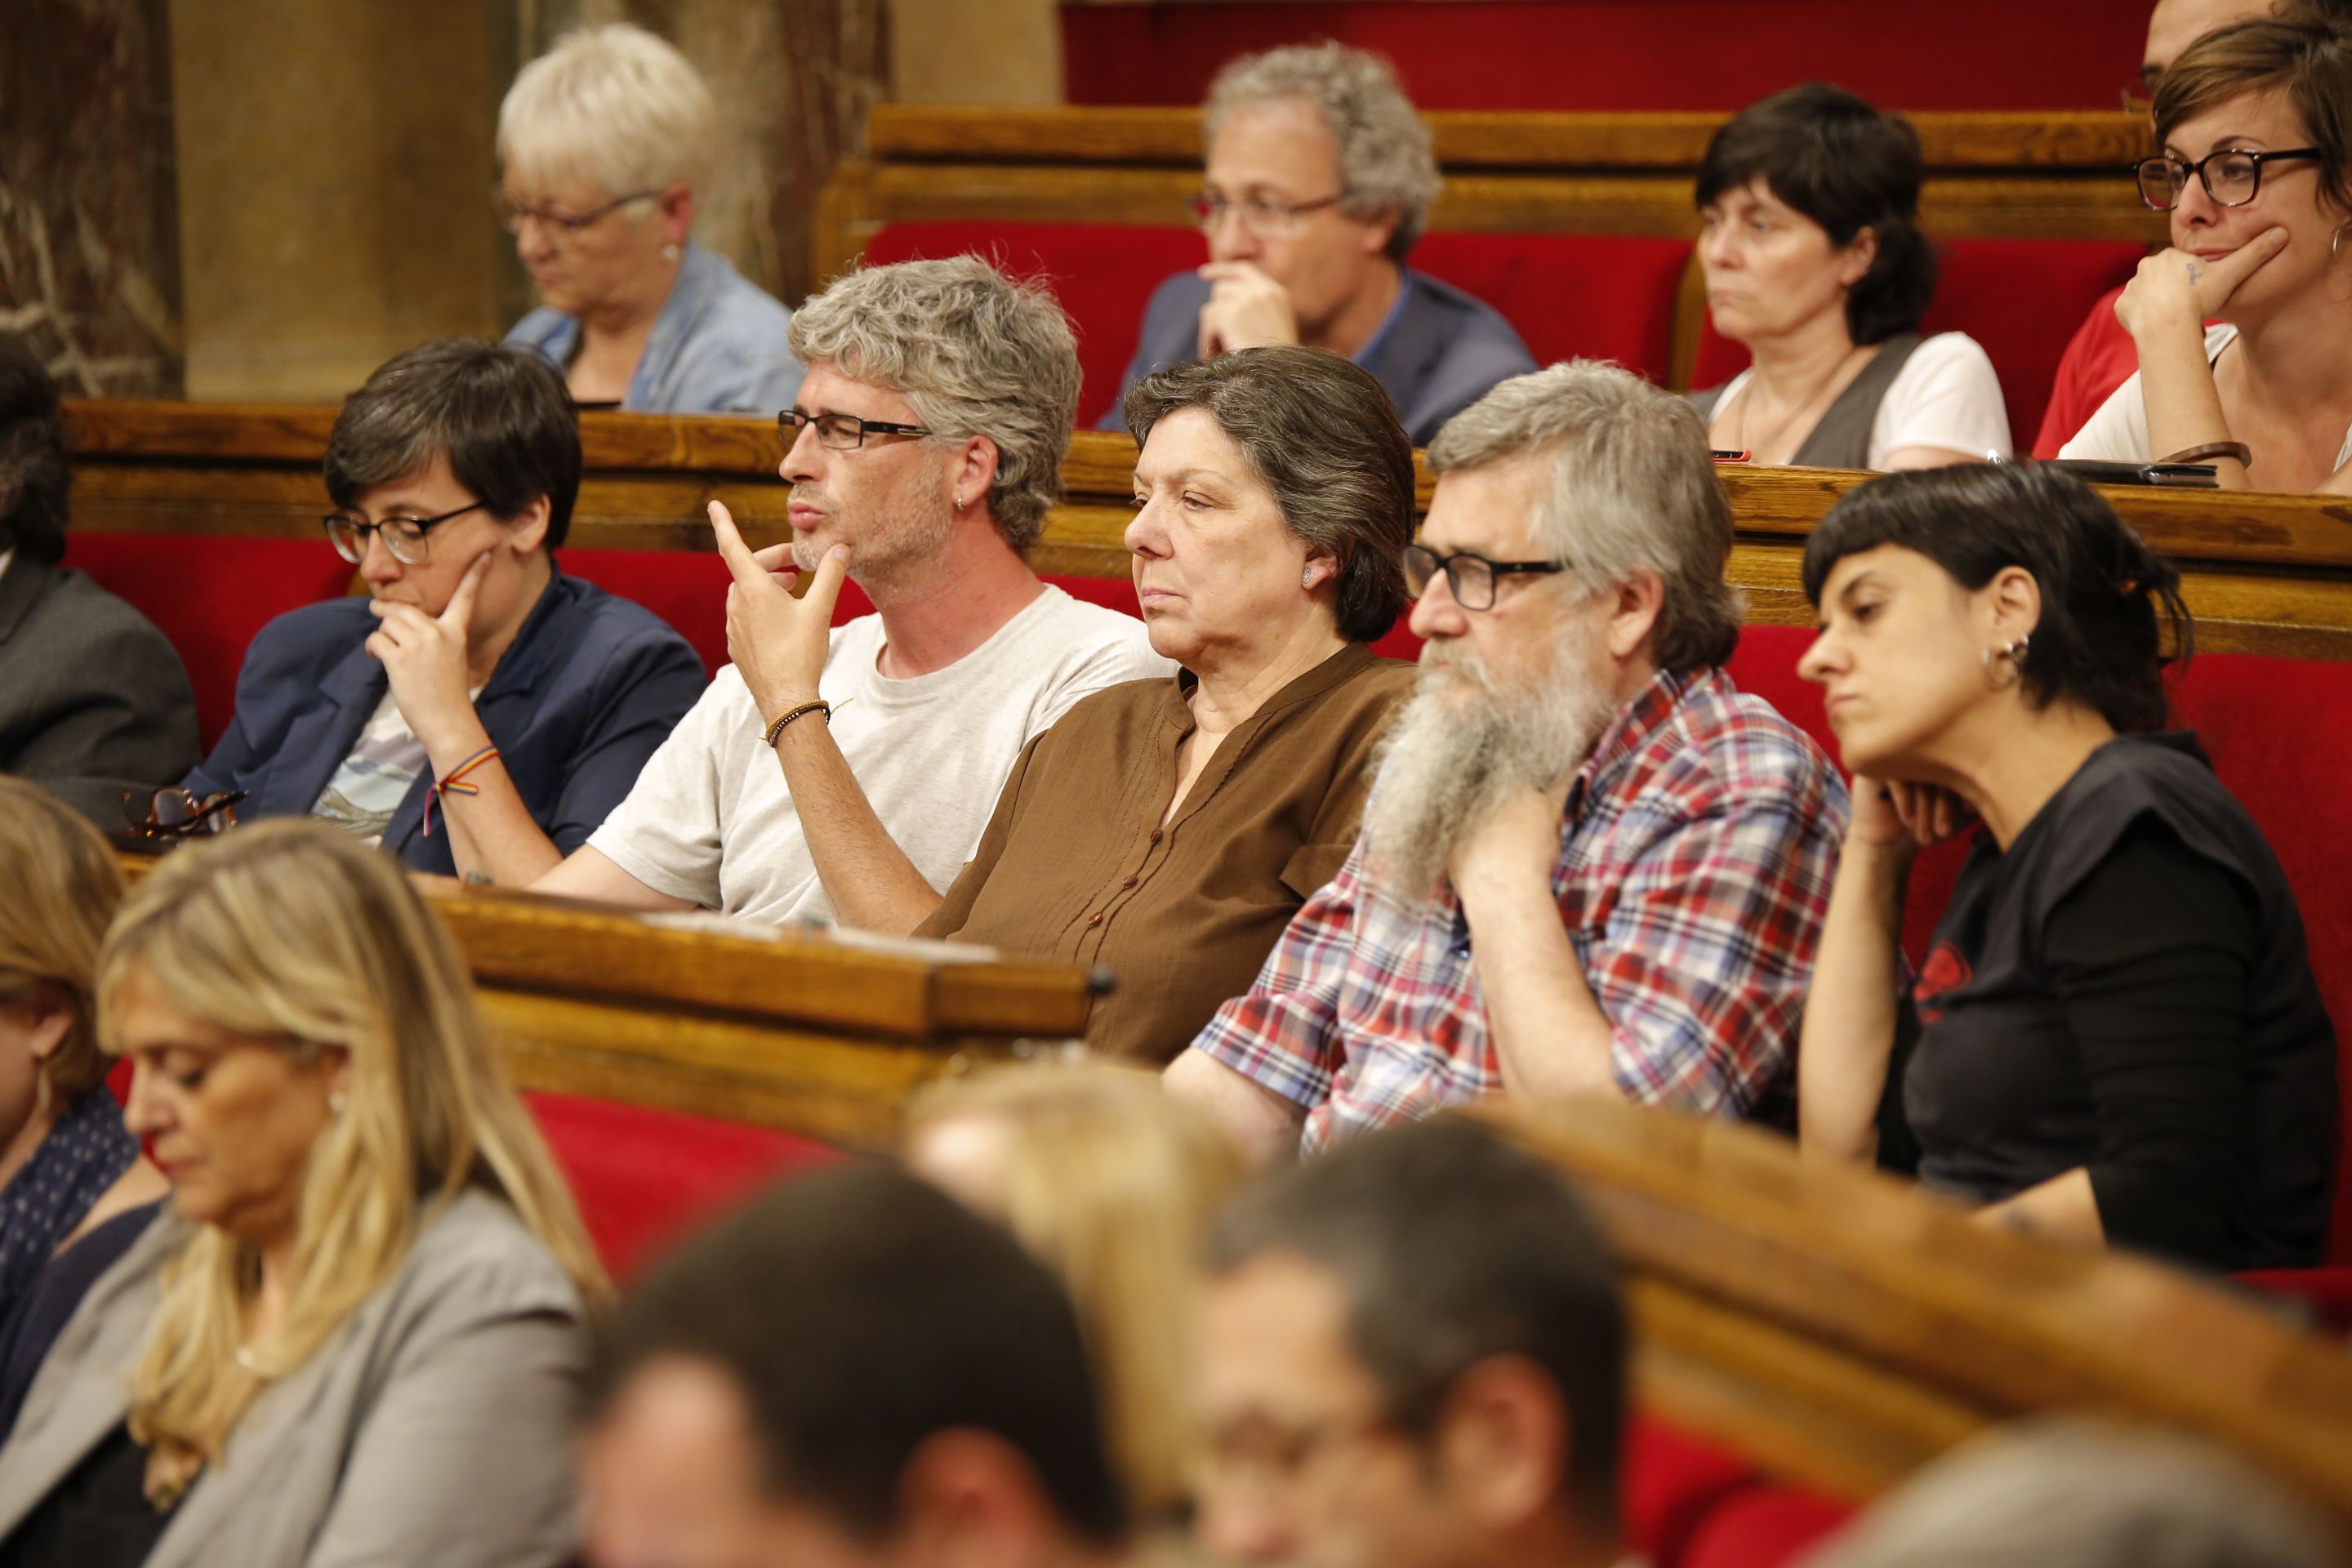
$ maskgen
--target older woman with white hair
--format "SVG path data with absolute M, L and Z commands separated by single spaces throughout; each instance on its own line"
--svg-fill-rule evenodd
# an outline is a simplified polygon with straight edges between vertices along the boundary
M 434 1563 L 438 1568 L 549 1568 L 574 1558 L 579 1535 L 567 1447 L 589 1349 L 586 1315 L 605 1287 L 571 1195 L 492 1050 L 457 951 L 394 860 L 318 822 L 267 822 L 173 854 L 126 898 L 97 958 L 99 1044 L 133 1065 L 126 1122 L 172 1182 L 171 1205 L 92 1287 L 51 1347 L 0 1458 L 0 1561 L 113 1568 L 242 1564 Z
M 1242 58 L 1221 71 L 1203 107 L 1206 163 L 1201 195 L 1191 204 L 1210 248 L 1206 265 L 1166 279 L 1151 299 L 1120 397 L 1159 370 L 1243 348 L 1290 345 L 1326 349 L 1362 364 L 1388 393 L 1413 445 L 1426 445 L 1444 421 L 1502 381 L 1537 368 L 1515 329 L 1489 305 L 1404 265 L 1440 185 L 1429 132 L 1383 59 L 1327 42 Z M 1101 427 L 1123 428 L 1124 409 L 1114 408 Z
M 578 404 L 646 412 L 772 414 L 790 405 L 804 373 L 787 345 L 791 312 L 719 256 L 689 239 L 699 184 L 716 156 L 715 108 L 706 83 L 675 47 L 639 27 L 617 24 L 567 35 L 519 75 L 501 106 L 497 142 L 503 174 L 495 202 L 543 301 L 509 333 L 508 342 L 537 351 L 560 366 Z

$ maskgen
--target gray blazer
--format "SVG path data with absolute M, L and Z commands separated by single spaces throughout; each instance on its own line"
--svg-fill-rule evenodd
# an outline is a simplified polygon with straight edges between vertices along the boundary
M 580 1300 L 568 1279 L 501 1201 L 468 1193 L 422 1230 L 398 1272 L 304 1366 L 258 1395 L 231 1436 L 221 1463 L 201 1472 L 147 1561 L 146 1568 L 237 1563 L 240 1568 L 349 1568 L 430 1563 L 436 1568 L 523 1568 L 565 1562 L 578 1548 L 569 1444 L 589 1343 Z M 51 1350 L 0 1459 L 0 1538 L 4 1538 L 127 1415 L 129 1384 L 158 1303 L 160 1268 L 193 1236 L 194 1226 L 166 1212 L 93 1288 Z
M 197 721 L 190 682 L 177 653 L 160 631 L 128 604 L 101 589 L 86 575 L 30 558 L 20 549 L 0 577 L 0 773 L 18 773 L 58 795 L 105 828 L 121 829 L 121 790 L 149 791 L 177 783 L 199 760 Z
M 1447 420 L 1505 380 L 1538 368 L 1516 331 L 1497 310 L 1463 290 L 1408 268 L 1403 305 L 1396 319 L 1360 362 L 1386 389 L 1414 447 L 1425 447 Z M 1122 383 L 1118 399 L 1148 374 L 1197 359 L 1198 318 L 1213 288 L 1191 271 L 1165 279 L 1148 304 L 1138 349 Z M 1117 402 L 1097 425 L 1105 430 L 1126 428 Z

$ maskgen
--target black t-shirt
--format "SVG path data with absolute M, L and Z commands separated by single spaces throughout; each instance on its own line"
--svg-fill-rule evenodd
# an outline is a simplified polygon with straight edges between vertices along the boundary
M 2256 826 L 2215 777 L 2191 736 L 2121 737 L 2100 748 L 2002 852 L 1986 833 L 1969 857 L 1913 993 L 1920 1032 L 1900 1077 L 1903 1116 L 1918 1141 L 1921 1181 L 1981 1202 L 1996 1202 L 2078 1167 L 2087 1168 L 2108 1240 L 2224 1269 L 2317 1264 L 2326 1246 L 2336 1070 L 2335 1037 L 2309 969 L 2302 923 L 2285 879 Z

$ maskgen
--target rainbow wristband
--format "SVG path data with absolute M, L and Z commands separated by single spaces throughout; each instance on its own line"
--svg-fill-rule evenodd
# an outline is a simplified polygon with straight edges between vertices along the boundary
M 479 795 L 479 785 L 464 782 L 467 774 L 500 754 L 495 744 L 482 748 L 434 784 L 428 794 L 424 809 L 423 837 L 431 837 L 434 803 L 436 797 L 447 793 L 472 796 Z

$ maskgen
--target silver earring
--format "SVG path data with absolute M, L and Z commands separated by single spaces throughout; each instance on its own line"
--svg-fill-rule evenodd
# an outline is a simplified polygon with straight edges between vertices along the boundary
M 1302 587 L 1311 588 L 1315 584 L 1316 579 L 1311 568 L 1302 572 L 1300 582 Z
M 2005 689 L 2017 684 L 2021 678 L 2022 662 L 2030 648 L 2030 636 L 2021 636 L 2001 647 L 1986 647 L 1980 650 L 1980 658 L 1988 683 L 1995 689 Z M 2009 672 L 2006 680 L 1996 674 L 1995 664 L 1996 654 L 2006 659 Z
M 2336 226 L 2331 237 L 2331 257 L 2336 255 L 2340 248 L 2341 241 L 2347 228 L 2352 228 L 2352 221 Z
M 331 1090 L 328 1100 L 331 1115 L 341 1116 L 347 1108 L 348 1099 L 346 1091 L 339 1089 Z
M 666 261 L 676 261 L 681 254 L 679 246 L 674 242 L 669 242 L 663 246 L 661 255 Z

